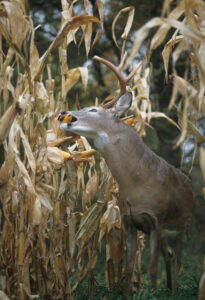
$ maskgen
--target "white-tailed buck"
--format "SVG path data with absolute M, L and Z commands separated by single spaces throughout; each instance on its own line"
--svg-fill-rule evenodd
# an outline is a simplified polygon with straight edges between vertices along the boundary
M 118 96 L 104 106 L 94 106 L 85 108 L 78 111 L 67 111 L 60 114 L 59 119 L 62 120 L 67 113 L 73 117 L 70 123 L 61 123 L 60 128 L 64 131 L 69 131 L 76 134 L 84 136 L 93 140 L 95 146 L 102 154 L 113 176 L 119 184 L 119 204 L 122 221 L 125 229 L 126 247 L 125 294 L 128 295 L 132 286 L 132 277 L 135 258 L 137 247 L 137 230 L 141 230 L 150 236 L 150 273 L 152 290 L 156 288 L 157 276 L 157 265 L 159 253 L 161 251 L 165 261 L 167 277 L 167 287 L 175 293 L 178 287 L 178 274 L 180 269 L 182 249 L 188 233 L 190 220 L 195 204 L 193 193 L 189 179 L 179 170 L 169 164 L 163 159 L 150 150 L 143 142 L 134 129 L 130 127 L 118 118 L 131 107 L 132 99 L 132 94 L 126 91 L 126 83 L 134 76 L 135 69 L 125 78 L 123 77 L 122 70 L 125 58 L 124 56 L 118 68 L 108 61 L 98 57 L 94 57 L 109 67 L 116 75 L 120 84 L 120 92 Z M 176 247 L 175 254 L 167 243 L 167 239 L 169 235 L 176 238 Z M 174 277 L 173 283 L 171 273 L 173 265 Z

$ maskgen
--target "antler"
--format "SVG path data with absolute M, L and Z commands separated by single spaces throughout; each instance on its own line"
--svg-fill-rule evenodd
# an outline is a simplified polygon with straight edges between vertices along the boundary
M 122 71 L 127 55 L 127 52 L 125 52 L 120 62 L 119 66 L 116 66 L 109 61 L 105 59 L 95 55 L 93 59 L 97 60 L 102 63 L 104 63 L 107 67 L 113 71 L 119 81 L 120 86 L 120 90 L 119 94 L 115 97 L 109 102 L 103 105 L 105 108 L 109 108 L 113 106 L 122 95 L 127 92 L 126 86 L 128 82 L 134 75 L 138 68 L 140 67 L 141 63 L 141 62 L 134 68 L 133 69 L 127 77 L 124 77 Z

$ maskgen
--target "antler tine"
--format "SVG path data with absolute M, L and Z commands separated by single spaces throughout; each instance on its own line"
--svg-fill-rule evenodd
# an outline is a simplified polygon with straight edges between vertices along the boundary
M 126 50 L 122 58 L 118 67 L 118 69 L 122 71 L 122 69 L 124 65 L 125 61 L 127 57 L 127 52 Z
M 139 64 L 138 63 L 137 67 L 132 70 L 130 74 L 126 77 L 123 76 L 122 69 L 126 59 L 127 53 L 126 51 L 122 58 L 120 63 L 119 66 L 116 66 L 109 61 L 103 58 L 98 56 L 94 56 L 93 59 L 97 60 L 100 62 L 105 64 L 109 69 L 113 71 L 119 81 L 120 86 L 120 90 L 119 94 L 115 97 L 109 102 L 103 105 L 103 107 L 108 108 L 112 107 L 123 94 L 127 92 L 126 85 L 127 83 L 134 75 L 139 66 Z
M 142 61 L 140 61 L 133 69 L 130 73 L 126 78 L 126 82 L 127 82 L 132 79 L 132 78 L 136 72 L 140 67 L 142 65 Z

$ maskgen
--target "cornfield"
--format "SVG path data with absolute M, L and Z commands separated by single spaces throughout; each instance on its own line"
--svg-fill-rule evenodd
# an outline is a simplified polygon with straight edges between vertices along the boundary
M 62 1 L 62 17 L 59 32 L 45 53 L 40 58 L 35 41 L 35 30 L 25 0 L 0 1 L 0 148 L 1 157 L 0 178 L 0 222 L 1 226 L 0 237 L 0 287 L 2 299 L 37 299 L 40 292 L 48 299 L 70 299 L 74 290 L 81 284 L 84 279 L 88 279 L 89 292 L 93 290 L 95 281 L 94 272 L 102 241 L 106 244 L 106 255 L 104 267 L 107 289 L 121 283 L 123 278 L 123 260 L 125 248 L 124 235 L 118 204 L 118 187 L 102 157 L 93 150 L 86 138 L 66 136 L 59 130 L 57 118 L 60 111 L 68 110 L 70 104 L 67 98 L 72 87 L 81 79 L 85 89 L 88 81 L 88 71 L 86 67 L 82 66 L 70 70 L 67 50 L 80 30 L 88 56 L 91 47 L 102 35 L 98 33 L 92 42 L 92 25 L 99 26 L 99 33 L 103 31 L 104 8 L 102 0 L 97 1 L 99 18 L 92 16 L 88 1 L 84 1 L 84 13 L 78 16 L 75 10 L 75 1 Z M 125 68 L 127 70 L 139 63 L 136 59 L 136 55 L 153 26 L 158 28 L 151 40 L 148 54 L 138 70 L 128 88 L 135 95 L 132 108 L 136 116 L 129 122 L 143 138 L 152 118 L 162 117 L 181 130 L 181 135 L 175 147 L 185 144 L 193 135 L 195 140 L 195 153 L 199 143 L 205 142 L 205 138 L 197 127 L 198 121 L 205 116 L 205 57 L 204 53 L 205 41 L 205 2 L 197 0 L 181 0 L 175 8 L 171 9 L 171 1 L 165 0 L 161 16 L 150 20 L 136 32 L 133 44 L 129 50 Z M 152 111 L 150 96 L 150 83 L 151 69 L 149 63 L 153 51 L 161 44 L 165 46 L 162 55 L 167 81 L 170 73 L 169 62 L 172 58 L 171 72 L 173 83 L 173 91 L 170 101 L 170 109 L 178 108 L 178 125 L 164 113 Z M 115 26 L 121 13 L 129 14 L 122 36 L 123 41 L 122 56 L 125 52 L 127 38 L 131 28 L 134 16 L 134 7 L 122 8 L 113 22 L 113 39 L 116 44 Z M 58 50 L 59 58 L 59 70 L 61 77 L 61 92 L 56 94 L 49 58 L 54 50 Z M 178 75 L 176 65 L 183 52 L 187 53 L 187 70 L 183 79 Z M 136 257 L 136 271 L 138 284 L 141 280 L 140 271 L 140 259 L 144 244 L 143 234 L 139 233 L 139 247 Z M 200 164 L 205 181 L 205 149 L 200 147 Z M 171 28 L 173 33 L 171 39 L 167 42 L 166 37 Z M 118 91 L 110 91 L 109 99 Z M 75 276 L 75 283 L 71 285 L 71 279 Z

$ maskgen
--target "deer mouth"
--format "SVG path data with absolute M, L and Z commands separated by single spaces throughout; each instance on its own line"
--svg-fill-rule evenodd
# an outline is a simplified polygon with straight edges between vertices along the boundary
M 58 120 L 62 123 L 68 123 L 73 122 L 77 120 L 77 118 L 71 114 L 65 111 L 66 112 L 61 112 L 58 117 Z
M 58 117 L 58 121 L 59 120 L 61 124 L 60 123 L 60 128 L 62 131 L 66 131 L 70 129 L 68 128 L 71 127 L 76 121 L 77 123 L 77 118 L 71 114 L 70 114 L 66 112 L 62 112 Z

